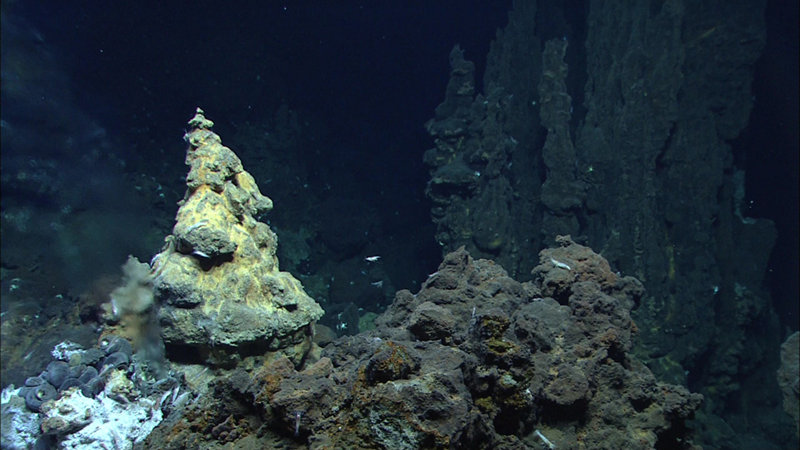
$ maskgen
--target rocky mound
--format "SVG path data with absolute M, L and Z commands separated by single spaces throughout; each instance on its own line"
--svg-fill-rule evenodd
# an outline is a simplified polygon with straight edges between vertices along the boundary
M 322 316 L 323 309 L 306 294 L 300 282 L 289 273 L 280 271 L 276 255 L 277 237 L 267 224 L 259 220 L 260 215 L 272 209 L 272 201 L 261 193 L 252 176 L 245 170 L 236 154 L 222 144 L 221 138 L 210 130 L 213 125 L 198 107 L 197 114 L 188 122 L 191 129 L 185 137 L 189 145 L 185 162 L 191 167 L 186 179 L 187 191 L 178 211 L 172 235 L 167 237 L 164 250 L 153 258 L 152 267 L 161 333 L 171 359 L 185 361 L 190 354 L 190 361 L 232 365 L 243 355 L 286 349 L 287 354 L 295 353 L 298 363 L 311 348 L 311 324 Z
M 629 355 L 636 329 L 629 312 L 644 292 L 638 280 L 613 274 L 604 258 L 562 236 L 559 247 L 542 251 L 532 282 L 518 283 L 493 261 L 472 259 L 463 248 L 448 255 L 417 294 L 401 290 L 387 312 L 376 321 L 378 329 L 338 340 L 324 349 L 318 361 L 299 373 L 287 358 L 276 359 L 252 370 L 239 369 L 215 383 L 214 395 L 189 408 L 181 422 L 166 422 L 151 435 L 148 444 L 176 448 L 180 442 L 193 442 L 202 446 L 234 441 L 244 446 L 305 444 L 312 448 L 381 448 L 404 449 L 431 448 L 691 448 L 684 425 L 703 399 L 682 387 L 658 382 L 648 369 Z

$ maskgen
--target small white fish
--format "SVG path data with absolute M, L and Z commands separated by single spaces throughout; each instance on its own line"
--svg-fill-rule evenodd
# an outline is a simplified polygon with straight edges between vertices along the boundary
M 571 271 L 571 267 L 565 263 L 556 260 L 552 258 L 550 258 L 551 263 L 556 267 L 559 268 L 564 269 L 568 271 Z
M 373 286 L 377 288 L 381 288 L 383 285 L 383 280 L 378 280 L 380 281 L 376 281 L 371 283 L 369 283 Z
M 364 258 L 366 262 L 376 262 L 381 259 L 381 256 L 376 255 L 374 256 L 369 256 Z

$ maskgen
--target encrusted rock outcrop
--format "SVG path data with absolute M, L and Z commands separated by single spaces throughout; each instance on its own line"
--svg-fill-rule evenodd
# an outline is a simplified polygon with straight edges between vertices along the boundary
M 229 442 L 232 436 L 237 446 L 332 448 L 487 448 L 500 449 L 547 448 L 544 439 L 559 448 L 692 448 L 684 422 L 691 417 L 703 397 L 678 386 L 660 382 L 630 353 L 636 329 L 629 312 L 645 292 L 636 279 L 615 275 L 601 256 L 565 237 L 558 238 L 559 247 L 543 251 L 531 282 L 518 283 L 500 266 L 488 260 L 475 260 L 462 248 L 449 254 L 416 295 L 406 290 L 398 292 L 392 305 L 376 322 L 376 330 L 340 338 L 325 348 L 317 361 L 298 372 L 287 358 L 274 359 L 254 369 L 239 368 L 216 382 L 215 394 L 190 407 L 182 424 L 160 427 L 147 444 L 162 448 L 168 442 Z M 197 430 L 227 429 L 217 437 Z
M 781 346 L 781 364 L 777 374 L 777 378 L 783 397 L 783 407 L 787 414 L 791 416 L 797 428 L 798 435 L 800 432 L 800 376 L 798 372 L 800 368 L 800 352 L 797 347 L 800 343 L 800 332 L 795 332 L 787 338 Z
M 312 324 L 324 314 L 322 308 L 306 294 L 300 282 L 289 273 L 280 271 L 276 255 L 277 237 L 258 217 L 272 208 L 272 201 L 261 193 L 252 176 L 244 169 L 240 160 L 230 149 L 222 145 L 221 138 L 210 130 L 213 125 L 198 107 L 197 114 L 189 121 L 190 131 L 184 136 L 189 145 L 185 162 L 191 167 L 186 179 L 187 191 L 180 205 L 172 235 L 167 237 L 165 247 L 152 261 L 156 298 L 160 305 L 158 316 L 164 341 L 172 358 L 184 359 L 188 353 L 175 350 L 190 348 L 193 354 L 212 363 L 225 363 L 227 358 L 292 347 L 289 354 L 299 361 L 311 347 Z

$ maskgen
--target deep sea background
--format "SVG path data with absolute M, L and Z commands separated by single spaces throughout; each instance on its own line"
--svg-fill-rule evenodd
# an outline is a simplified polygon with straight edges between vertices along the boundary
M 405 2 L 247 2 L 223 6 L 215 2 L 121 2 L 7 2 L 3 3 L 3 150 L 4 176 L 8 176 L 22 158 L 50 157 L 62 174 L 71 170 L 77 197 L 98 197 L 90 207 L 116 202 L 117 189 L 84 189 L 92 184 L 114 184 L 112 168 L 74 164 L 93 152 L 101 153 L 95 160 L 118 159 L 115 169 L 154 177 L 165 186 L 171 181 L 175 196 L 182 196 L 183 157 L 182 126 L 198 105 L 217 123 L 215 130 L 238 152 L 249 170 L 255 171 L 240 143 L 232 140 L 232 132 L 243 124 L 255 124 L 273 116 L 280 105 L 287 105 L 320 136 L 308 165 L 333 168 L 326 174 L 313 173 L 308 183 L 329 188 L 334 195 L 359 195 L 387 224 L 385 232 L 415 247 L 414 262 L 394 275 L 408 283 L 433 270 L 440 255 L 431 237 L 428 207 L 423 191 L 428 176 L 421 154 L 432 142 L 422 126 L 442 99 L 448 75 L 447 54 L 454 44 L 461 44 L 480 78 L 491 39 L 507 21 L 508 1 L 475 2 L 441 1 L 413 8 Z M 783 323 L 796 329 L 798 317 L 798 211 L 797 4 L 772 0 L 767 7 L 767 45 L 757 66 L 753 89 L 756 101 L 749 126 L 733 146 L 746 149 L 748 216 L 768 218 L 776 222 L 780 237 L 771 259 L 768 282 Z M 28 132 L 49 144 L 31 145 Z M 30 197 L 9 199 L 4 195 L 4 203 L 31 201 Z M 276 217 L 285 205 L 276 197 Z M 107 250 L 116 256 L 135 249 Z M 258 179 L 265 194 L 276 195 Z M 57 142 L 69 134 L 69 146 Z M 14 146 L 17 136 L 28 144 Z M 353 182 L 355 190 L 342 188 Z
M 265 217 L 281 239 L 281 267 L 294 273 L 328 312 L 327 325 L 358 322 L 359 308 L 381 312 L 397 289 L 416 289 L 442 259 L 424 190 L 430 174 L 421 157 L 433 143 L 423 126 L 443 99 L 449 74 L 448 53 L 458 43 L 475 65 L 479 86 L 495 30 L 506 25 L 510 1 L 436 1 L 413 7 L 406 0 L 374 2 L 336 1 L 190 2 L 6 1 L 2 3 L 2 234 L 2 314 L 56 312 L 65 299 L 98 295 L 112 285 L 128 253 L 146 261 L 160 249 L 184 192 L 185 125 L 199 105 L 216 124 L 213 130 L 237 153 L 276 208 Z M 797 330 L 800 310 L 798 250 L 798 128 L 798 4 L 774 0 L 766 3 L 767 44 L 756 67 L 752 88 L 755 101 L 748 126 L 733 144 L 736 155 L 747 155 L 735 164 L 746 169 L 747 216 L 772 219 L 778 228 L 778 240 L 771 257 L 766 282 L 783 328 Z M 381 255 L 381 267 L 352 263 L 368 255 Z M 569 1 L 578 10 L 585 2 Z M 370 290 L 380 281 L 383 291 Z
M 413 252 L 404 269 L 394 271 L 404 287 L 433 271 L 440 257 L 433 235 L 423 191 L 428 175 L 421 155 L 432 143 L 422 126 L 442 99 L 449 71 L 447 53 L 458 42 L 478 61 L 484 58 L 496 29 L 505 23 L 510 2 L 441 2 L 430 8 L 409 8 L 402 2 L 384 2 L 379 5 L 362 2 L 306 2 L 299 4 L 280 2 L 253 2 L 235 7 L 214 3 L 150 2 L 107 5 L 95 1 L 69 5 L 56 2 L 5 2 L 3 31 L 13 36 L 4 39 L 4 80 L 3 110 L 6 142 L 26 141 L 8 153 L 24 150 L 25 156 L 4 154 L 4 173 L 11 173 L 24 158 L 49 157 L 79 194 L 80 199 L 55 201 L 68 204 L 87 203 L 86 208 L 119 203 L 113 198 L 126 187 L 113 172 L 136 173 L 155 178 L 165 190 L 169 206 L 155 213 L 172 220 L 175 202 L 183 195 L 184 125 L 198 105 L 216 122 L 215 131 L 238 153 L 261 187 L 277 204 L 272 219 L 280 222 L 281 210 L 290 207 L 261 176 L 274 168 L 253 166 L 253 147 L 264 144 L 256 139 L 244 142 L 234 136 L 239 128 L 272 119 L 281 104 L 294 111 L 306 126 L 305 135 L 314 134 L 313 154 L 294 155 L 300 163 L 313 166 L 305 187 L 328 190 L 332 196 L 359 196 L 359 202 L 376 211 L 386 228 L 383 238 L 402 239 Z M 121 249 L 117 238 L 103 252 L 113 254 L 108 263 L 129 252 L 146 259 L 159 248 L 142 248 L 132 243 Z M 72 136 L 66 147 L 42 134 L 48 129 Z M 30 145 L 29 132 L 49 143 Z M 122 240 L 136 241 L 135 231 Z M 100 197 L 89 204 L 83 196 Z

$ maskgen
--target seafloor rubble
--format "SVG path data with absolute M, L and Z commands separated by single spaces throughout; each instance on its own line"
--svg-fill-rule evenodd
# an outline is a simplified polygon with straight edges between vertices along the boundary
M 212 382 L 209 394 L 182 412 L 168 417 L 148 438 L 144 447 L 175 448 L 217 448 L 234 441 L 239 448 L 308 446 L 312 448 L 381 448 L 404 449 L 429 448 L 692 448 L 684 426 L 703 398 L 679 386 L 658 382 L 647 368 L 629 355 L 636 329 L 629 312 L 644 292 L 637 279 L 615 275 L 601 256 L 563 236 L 558 247 L 542 251 L 531 282 L 519 283 L 508 276 L 504 269 L 489 260 L 473 260 L 463 248 L 449 254 L 416 295 L 406 290 L 398 292 L 391 307 L 376 322 L 376 330 L 338 339 L 324 349 L 317 360 L 298 372 L 288 359 L 280 357 L 243 365 Z

